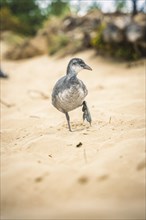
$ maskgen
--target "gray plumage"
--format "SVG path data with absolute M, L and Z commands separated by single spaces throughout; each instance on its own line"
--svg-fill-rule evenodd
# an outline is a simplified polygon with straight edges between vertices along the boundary
M 84 100 L 88 93 L 88 91 L 86 87 L 82 81 L 77 78 L 77 73 L 83 69 L 93 70 L 81 59 L 77 58 L 74 58 L 70 60 L 70 61 L 67 68 L 66 76 L 65 76 L 58 80 L 53 89 L 52 96 L 52 103 L 56 109 L 57 108 L 60 111 L 66 115 L 66 117 L 68 124 L 69 129 L 71 132 L 70 120 L 68 112 L 73 110 L 81 106 L 83 106 L 82 110 L 83 112 L 83 120 L 87 119 L 86 120 L 91 124 L 91 116 L 87 106 L 87 104 Z

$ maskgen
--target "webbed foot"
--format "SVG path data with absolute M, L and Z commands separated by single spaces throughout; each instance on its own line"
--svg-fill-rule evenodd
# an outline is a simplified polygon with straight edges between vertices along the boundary
M 82 109 L 83 113 L 83 121 L 86 119 L 90 124 L 91 126 L 92 118 L 91 120 L 91 115 L 87 106 L 86 100 L 85 102 L 84 100 Z

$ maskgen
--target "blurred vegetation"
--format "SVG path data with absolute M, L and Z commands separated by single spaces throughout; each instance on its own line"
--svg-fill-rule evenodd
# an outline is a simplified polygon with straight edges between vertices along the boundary
M 118 43 L 110 42 L 112 43 L 107 43 L 103 40 L 102 33 L 103 32 L 101 32 L 97 34 L 96 38 L 92 39 L 92 44 L 93 46 L 97 51 L 100 55 L 111 57 L 122 60 L 136 60 L 142 56 L 136 52 L 135 49 L 132 44 L 131 44 L 127 42 Z
M 59 0 L 61 1 L 55 0 L 55 1 L 53 0 L 47 9 L 48 13 L 47 12 L 48 17 L 55 16 L 61 16 L 61 17 L 66 15 L 66 14 L 70 13 L 70 8 L 69 1 L 63 1 Z
M 96 33 L 96 36 L 91 39 L 91 45 L 96 48 L 100 50 L 103 50 L 104 48 L 105 43 L 103 39 L 102 34 L 104 30 L 106 27 L 106 25 L 105 24 L 101 24 L 98 29 Z
M 106 56 L 113 57 L 122 60 L 135 60 L 141 57 L 142 54 L 138 53 L 135 49 L 134 45 L 133 44 L 129 42 L 125 39 L 121 42 L 111 41 L 112 42 L 107 42 L 104 40 L 103 33 L 106 30 L 107 26 L 105 23 L 102 23 L 100 27 L 99 27 L 95 37 L 91 39 L 91 45 L 97 50 L 98 54 L 100 54 Z
M 73 54 L 79 51 L 91 48 L 95 49 L 98 54 L 111 56 L 111 57 L 129 60 L 134 60 L 144 56 L 146 47 L 145 39 L 146 35 L 145 14 L 140 14 L 136 19 L 137 9 L 137 0 L 131 0 L 132 6 L 131 11 L 131 15 L 125 13 L 127 5 L 127 1 L 123 0 L 116 0 L 112 1 L 115 8 L 115 13 L 102 13 L 102 1 L 93 0 L 86 8 L 86 14 L 81 16 L 78 15 L 78 10 L 74 13 L 72 2 L 72 0 L 57 0 L 43 1 L 48 3 L 43 5 L 41 0 L 0 0 L 0 14 L 1 30 L 3 31 L 10 30 L 9 34 L 5 35 L 7 40 L 16 46 L 5 56 L 11 59 L 19 59 L 36 56 L 45 53 L 52 55 L 59 52 L 59 55 L 64 56 L 68 54 Z M 82 1 L 78 0 L 78 5 L 74 6 L 82 10 L 84 6 Z M 16 34 L 20 34 L 17 39 Z M 15 32 L 14 38 L 12 32 Z
M 121 12 L 122 11 L 126 8 L 127 4 L 127 1 L 123 0 L 117 0 L 119 1 L 115 0 L 114 2 L 116 10 L 117 11 Z
M 89 5 L 88 12 L 89 12 L 96 9 L 99 10 L 97 9 L 101 10 L 102 8 L 101 3 L 96 1 L 97 0 L 94 0 L 92 4 L 91 5 L 90 7 Z
M 40 9 L 36 3 L 36 1 L 34 0 L 3 0 L 0 2 L 1 24 L 1 30 L 10 30 L 26 35 L 34 35 L 39 27 L 41 26 L 42 22 L 46 17 L 46 16 L 42 14 Z
M 53 15 L 56 16 L 60 16 L 65 13 L 69 12 L 69 4 L 66 2 L 59 0 L 61 1 L 55 1 L 53 0 L 50 5 L 48 5 L 43 11 L 39 5 L 39 1 L 37 0 L 1 0 L 0 3 L 0 16 L 1 30 L 11 30 L 18 33 L 25 35 L 34 35 L 37 31 L 42 25 L 44 20 L 45 20 Z
M 116 11 L 122 12 L 123 11 L 127 8 L 127 1 L 125 0 L 115 0 L 114 3 L 114 4 Z M 132 9 L 131 13 L 132 15 L 136 15 L 138 13 L 138 9 L 137 6 L 138 0 L 131 0 L 132 5 Z M 143 11 L 144 9 L 145 2 L 144 5 L 142 7 L 140 11 Z

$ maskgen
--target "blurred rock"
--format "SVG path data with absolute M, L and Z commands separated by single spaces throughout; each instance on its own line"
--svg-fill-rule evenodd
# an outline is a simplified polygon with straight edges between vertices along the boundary
M 110 24 L 109 23 L 103 31 L 103 38 L 105 42 L 109 43 L 116 42 L 114 43 L 119 43 L 123 41 L 124 39 L 124 34 L 123 30 L 122 30 L 115 25 L 111 23 Z
M 131 24 L 127 26 L 125 32 L 127 40 L 132 43 L 137 42 L 141 40 L 145 40 L 146 38 L 145 39 L 146 35 L 145 36 L 146 32 L 146 28 L 142 26 L 138 25 L 140 24 L 135 23 L 131 23 Z
M 15 46 L 14 48 L 7 52 L 6 51 L 5 58 L 13 60 L 23 59 L 32 57 L 42 54 L 42 52 L 39 48 L 39 46 L 34 45 L 31 41 L 27 40 L 23 43 L 23 44 Z
M 88 30 L 88 31 L 91 30 L 97 29 L 97 27 L 101 24 L 101 20 L 103 15 L 100 11 L 96 10 L 93 10 L 91 11 L 85 15 L 81 17 L 77 16 L 66 16 L 68 17 L 64 18 L 63 23 L 63 30 L 65 31 L 69 31 L 74 29 L 78 27 L 80 28 L 80 31 L 85 30 L 89 29 Z
M 146 14 L 142 13 L 140 13 L 138 14 L 133 17 L 133 21 L 142 26 L 146 26 Z
M 78 19 L 76 17 L 72 16 L 68 16 L 64 18 L 66 19 L 63 20 L 63 29 L 64 31 L 68 31 L 72 30 L 78 26 Z
M 125 29 L 127 25 L 129 25 L 131 21 L 131 17 L 126 15 L 122 15 L 124 16 L 119 16 L 114 19 L 112 20 L 114 21 L 112 21 L 114 25 L 116 25 L 119 29 L 124 30 Z

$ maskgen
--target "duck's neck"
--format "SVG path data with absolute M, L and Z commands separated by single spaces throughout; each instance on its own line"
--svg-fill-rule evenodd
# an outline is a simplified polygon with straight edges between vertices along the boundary
M 69 78 L 74 76 L 75 78 L 77 76 L 77 72 L 71 67 L 73 66 L 68 65 L 66 74 Z

